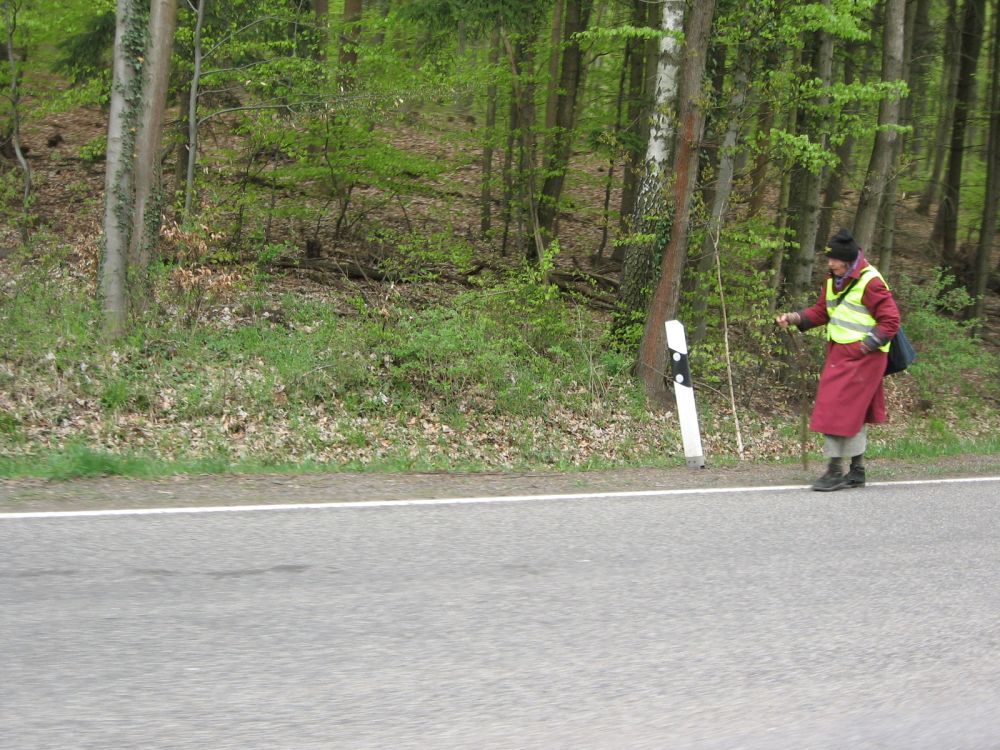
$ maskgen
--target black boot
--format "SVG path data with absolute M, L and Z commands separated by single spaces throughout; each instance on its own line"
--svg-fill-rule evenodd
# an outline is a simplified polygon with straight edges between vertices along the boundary
M 831 459 L 827 470 L 825 474 L 813 483 L 812 489 L 816 491 L 833 491 L 848 487 L 848 481 L 847 477 L 843 472 L 840 459 Z
M 846 475 L 847 486 L 852 488 L 865 486 L 866 476 L 865 468 L 862 462 L 864 456 L 856 456 L 852 458 L 849 472 Z

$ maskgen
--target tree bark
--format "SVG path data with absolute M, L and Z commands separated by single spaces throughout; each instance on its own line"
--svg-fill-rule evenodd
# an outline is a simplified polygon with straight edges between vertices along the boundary
M 100 287 L 104 320 L 104 333 L 109 338 L 117 338 L 124 332 L 127 320 L 127 300 L 126 281 L 131 230 L 133 185 L 132 157 L 134 150 L 134 140 L 130 135 L 129 99 L 134 93 L 137 74 L 131 62 L 137 51 L 133 49 L 126 49 L 127 40 L 131 37 L 137 24 L 132 16 L 130 0 L 118 0 L 116 14 L 116 30 L 113 60 L 113 80 L 109 107 L 105 181 L 104 244 L 100 275 Z
M 9 94 L 11 113 L 10 140 L 15 156 L 23 175 L 22 206 L 22 214 L 20 220 L 20 238 L 22 246 L 27 245 L 30 239 L 30 221 L 29 210 L 32 187 L 32 171 L 21 146 L 20 103 L 21 99 L 19 85 L 20 76 L 14 44 L 14 36 L 16 28 L 19 5 L 11 0 L 4 2 L 4 9 L 6 32 L 6 48 L 10 79 Z
M 909 69 L 908 79 L 910 83 L 909 108 L 909 120 L 913 128 L 911 136 L 907 139 L 911 145 L 910 150 L 914 155 L 924 151 L 925 136 L 923 123 L 928 101 L 931 97 L 926 81 L 928 64 L 934 54 L 932 47 L 933 29 L 930 20 L 931 0 L 916 0 L 913 12 L 913 26 L 910 44 L 910 53 L 907 57 Z M 912 165 L 919 163 L 914 159 Z
M 725 214 L 732 190 L 735 172 L 736 146 L 748 85 L 746 73 L 738 69 L 734 76 L 733 89 L 730 99 L 728 111 L 729 119 L 725 135 L 719 149 L 719 162 L 716 174 L 716 185 L 713 192 L 711 212 L 702 247 L 698 269 L 700 279 L 707 278 L 717 262 L 718 240 L 723 227 Z M 692 313 L 696 328 L 692 337 L 692 346 L 703 342 L 707 335 L 707 316 L 709 293 L 709 286 L 703 283 L 700 292 L 695 295 Z
M 987 183 L 974 269 L 973 281 L 969 290 L 975 301 L 971 315 L 979 321 L 979 327 L 985 326 L 985 300 L 991 268 L 991 254 L 997 228 L 998 205 L 1000 201 L 1000 3 L 995 3 L 993 13 L 994 29 L 992 41 L 988 95 L 989 128 L 986 157 L 987 169 Z
M 565 15 L 564 48 L 562 59 L 554 129 L 551 135 L 551 151 L 547 156 L 545 172 L 539 203 L 539 226 L 546 245 L 557 237 L 559 206 L 571 155 L 578 95 L 585 72 L 582 63 L 582 51 L 575 35 L 587 28 L 593 0 L 566 0 Z
M 798 244 L 797 253 L 791 274 L 790 293 L 791 300 L 798 300 L 811 282 L 820 217 L 823 170 L 814 171 L 806 170 L 803 175 L 802 198 L 796 231 Z M 826 150 L 830 128 L 830 118 L 827 110 L 830 102 L 829 91 L 832 81 L 834 46 L 832 34 L 820 30 L 818 52 L 816 60 L 815 73 L 823 88 L 823 93 L 817 98 L 816 105 L 820 114 L 817 126 L 817 136 L 820 147 Z M 824 0 L 823 4 L 829 6 L 830 0 Z
M 494 151 L 494 140 L 496 133 L 498 86 L 492 77 L 487 86 L 484 143 L 482 157 L 480 228 L 483 235 L 487 234 L 491 227 L 492 195 L 492 167 Z M 491 71 L 495 70 L 499 62 L 500 48 L 500 35 L 499 28 L 495 28 L 491 33 L 489 57 L 489 65 Z
M 900 172 L 900 162 L 907 141 L 906 132 L 902 132 L 896 142 L 893 163 L 894 167 L 890 174 L 881 204 L 878 221 L 881 230 L 873 244 L 873 249 L 878 249 L 878 267 L 883 276 L 888 277 L 891 267 L 895 233 L 895 220 Z M 909 4 L 906 11 L 903 65 L 903 73 L 908 83 L 909 92 L 914 92 L 917 87 L 914 80 L 911 62 L 913 49 L 917 7 Z M 901 102 L 900 123 L 905 126 L 910 124 L 913 100 L 912 94 Z
M 358 56 L 357 47 L 360 36 L 360 23 L 363 12 L 363 0 L 345 0 L 342 18 L 343 26 L 340 38 L 339 60 L 340 68 L 339 82 L 341 90 L 345 92 L 353 90 L 355 86 L 356 70 Z
M 162 213 L 162 192 L 159 151 L 161 146 L 177 8 L 177 0 L 152 0 L 150 11 L 148 44 L 142 65 L 142 82 L 141 111 L 136 136 L 134 163 L 135 177 L 134 186 L 135 192 L 130 250 L 130 258 L 139 272 L 144 273 L 149 265 L 158 240 Z
M 630 39 L 626 45 L 626 55 L 628 86 L 625 127 L 622 132 L 625 152 L 625 160 L 619 210 L 619 233 L 626 233 L 635 210 L 638 185 L 643 171 L 643 160 L 649 133 L 647 117 L 653 105 L 651 89 L 655 86 L 655 66 L 650 76 L 651 63 L 657 60 L 656 48 L 648 40 Z M 655 3 L 633 0 L 632 7 L 632 20 L 635 25 L 655 28 L 658 22 L 653 13 L 658 9 Z M 611 257 L 618 262 L 624 261 L 624 248 L 617 244 Z
M 316 22 L 316 46 L 314 54 L 316 61 L 322 63 L 326 61 L 327 57 L 327 49 L 329 42 L 329 0 L 314 0 L 314 11 Z M 202 5 L 201 0 L 198 5 Z
M 207 0 L 198 0 L 196 19 L 193 41 L 193 68 L 189 91 L 189 97 L 187 105 L 187 162 L 185 180 L 184 220 L 190 219 L 194 208 L 194 177 L 197 160 L 198 138 L 198 122 L 197 115 L 203 54 L 202 41 L 202 31 L 204 23 L 205 7 Z
M 817 236 L 819 243 L 824 243 L 832 234 L 833 213 L 841 198 L 845 179 L 852 171 L 855 141 L 855 135 L 848 133 L 841 144 L 837 147 L 837 166 L 830 171 L 824 189 L 820 220 Z M 845 86 L 850 86 L 854 81 L 855 61 L 854 63 L 855 45 L 848 45 L 846 52 L 843 74 Z M 854 115 L 858 113 L 859 107 L 856 100 L 845 105 L 844 114 Z
M 891 95 L 882 99 L 879 105 L 878 129 L 872 151 L 854 222 L 854 236 L 858 244 L 866 250 L 870 249 L 875 235 L 877 218 L 889 176 L 894 167 L 896 152 L 895 144 L 899 137 L 897 128 L 900 122 L 901 100 L 899 96 Z M 884 24 L 882 74 L 882 82 L 893 83 L 904 80 L 905 0 L 886 0 Z
M 112 86 L 106 155 L 104 241 L 100 278 L 105 334 L 112 339 L 124 333 L 130 303 L 135 295 L 135 277 L 144 272 L 157 239 L 160 225 L 160 207 L 158 199 L 159 154 L 176 12 L 175 0 L 154 0 L 148 8 L 133 0 L 118 0 Z
M 566 10 L 567 0 L 560 0 L 555 0 L 552 13 L 548 67 L 548 79 L 544 128 L 546 135 L 546 154 L 551 150 L 551 135 L 557 123 L 557 115 L 559 103 L 560 77 L 560 52 L 564 39 L 563 31 L 564 17 Z M 571 4 L 578 0 L 568 0 Z
M 675 172 L 671 198 L 674 210 L 669 242 L 663 256 L 660 275 L 649 306 L 644 333 L 640 346 L 637 372 L 652 403 L 664 407 L 669 403 L 665 379 L 666 371 L 665 322 L 676 317 L 683 269 L 686 260 L 692 198 L 697 185 L 699 146 L 705 115 L 701 96 L 716 0 L 701 0 L 691 6 L 685 28 L 682 81 L 677 95 L 681 104 L 680 127 L 675 148 L 674 164 Z
M 956 270 L 961 278 L 967 277 L 959 257 L 957 241 L 959 210 L 966 133 L 972 104 L 975 95 L 976 73 L 981 46 L 985 19 L 985 0 L 966 0 L 963 15 L 959 68 L 955 102 L 955 110 L 946 171 L 941 201 L 936 219 L 933 237 L 940 237 L 941 255 L 944 263 Z
M 650 289 L 655 279 L 655 256 L 660 240 L 658 228 L 666 220 L 666 205 L 664 191 L 666 176 L 670 172 L 676 128 L 676 110 L 681 47 L 679 39 L 683 26 L 684 0 L 666 0 L 663 5 L 661 27 L 664 34 L 660 41 L 653 109 L 646 152 L 644 170 L 637 194 L 635 211 L 632 218 L 630 238 L 626 245 L 619 296 L 620 311 L 615 320 L 614 329 L 618 334 L 635 322 L 634 317 L 645 312 Z
M 775 224 L 775 235 L 780 243 L 774 250 L 771 258 L 769 284 L 771 290 L 769 312 L 773 314 L 776 308 L 780 291 L 785 280 L 785 255 L 791 251 L 786 232 L 789 216 L 790 195 L 793 167 L 786 159 L 782 166 L 781 178 Z M 799 107 L 795 106 L 790 108 L 784 130 L 795 137 L 799 133 Z M 793 65 L 796 70 L 802 65 L 802 49 L 797 49 L 793 56 Z
M 501 30 L 501 37 L 506 49 L 511 68 L 517 131 L 520 135 L 517 185 L 521 195 L 521 205 L 528 225 L 524 240 L 528 260 L 537 260 L 542 257 L 545 247 L 539 227 L 536 184 L 537 162 L 537 111 L 535 99 L 535 84 L 532 72 L 535 64 L 534 49 L 535 38 L 519 37 L 516 50 L 508 38 Z
M 932 168 L 916 209 L 917 214 L 928 215 L 931 205 L 938 200 L 941 186 L 940 181 L 943 168 L 947 140 L 954 118 L 954 107 L 958 76 L 958 54 L 960 35 L 958 19 L 957 0 L 948 0 L 948 9 L 945 27 L 945 40 L 941 83 L 940 102 L 934 141 L 930 146 L 932 150 Z

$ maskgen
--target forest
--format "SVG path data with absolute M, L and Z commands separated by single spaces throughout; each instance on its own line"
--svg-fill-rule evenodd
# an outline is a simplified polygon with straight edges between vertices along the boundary
M 1000 451 L 1000 0 L 262 0 L 2 0 L 0 91 L 0 476 L 277 469 L 460 470 L 611 467 L 668 464 L 682 459 L 663 324 L 680 319 L 687 332 L 707 454 L 718 461 L 795 460 L 816 447 L 800 429 L 823 354 L 823 332 L 789 335 L 774 326 L 774 314 L 813 303 L 826 272 L 822 251 L 831 234 L 846 226 L 890 283 L 919 356 L 911 370 L 886 380 L 891 423 L 874 436 L 874 450 L 891 456 Z

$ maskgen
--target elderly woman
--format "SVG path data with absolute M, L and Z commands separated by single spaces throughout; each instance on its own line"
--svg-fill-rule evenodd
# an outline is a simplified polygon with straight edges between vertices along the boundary
M 889 344 L 899 328 L 900 320 L 898 307 L 882 275 L 867 260 L 849 230 L 841 229 L 830 239 L 826 252 L 829 274 L 817 304 L 803 310 L 779 314 L 775 320 L 783 329 L 793 324 L 803 331 L 826 324 L 828 346 L 809 429 L 824 434 L 824 456 L 830 460 L 826 473 L 813 484 L 814 491 L 831 491 L 849 487 L 863 487 L 865 483 L 864 455 L 867 445 L 867 423 L 884 423 L 887 419 L 882 381 L 885 374 Z M 844 457 L 851 457 L 850 469 L 846 474 L 842 468 Z

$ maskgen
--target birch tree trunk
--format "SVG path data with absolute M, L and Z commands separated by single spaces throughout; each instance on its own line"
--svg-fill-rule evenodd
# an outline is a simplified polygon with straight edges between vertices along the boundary
M 632 38 L 627 43 L 628 89 L 624 138 L 626 155 L 620 202 L 619 232 L 623 234 L 628 231 L 635 211 L 638 186 L 643 172 L 643 158 L 646 152 L 650 130 L 646 122 L 646 115 L 653 107 L 651 92 L 656 80 L 657 47 L 647 40 Z M 660 14 L 655 3 L 632 0 L 632 21 L 636 26 L 657 27 Z M 616 243 L 611 258 L 620 263 L 624 261 L 625 247 Z
M 642 380 L 651 402 L 662 407 L 669 403 L 668 392 L 664 380 L 666 372 L 665 322 L 676 317 L 683 269 L 686 260 L 692 198 L 697 186 L 699 147 L 705 116 L 702 90 L 715 6 L 715 0 L 700 0 L 691 6 L 685 28 L 682 78 L 678 95 L 681 106 L 680 127 L 676 141 L 674 161 L 674 180 L 671 193 L 673 216 L 669 242 L 664 252 L 658 281 L 649 306 L 644 333 L 640 345 L 637 373 Z
M 665 188 L 666 176 L 670 173 L 676 127 L 675 116 L 677 99 L 678 79 L 685 4 L 683 0 L 664 0 L 661 24 L 663 35 L 660 41 L 653 109 L 642 178 L 639 183 L 631 229 L 631 237 L 626 247 L 619 291 L 619 314 L 616 318 L 615 329 L 620 333 L 625 327 L 634 323 L 634 316 L 645 311 L 649 288 L 655 277 L 655 255 L 659 241 L 658 224 L 664 221 L 666 213 Z
M 882 199 L 890 173 L 894 167 L 896 152 L 895 144 L 899 136 L 897 129 L 900 121 L 901 98 L 893 95 L 882 99 L 879 106 L 878 131 L 876 135 L 864 185 L 862 189 L 854 224 L 854 236 L 858 244 L 865 250 L 870 250 L 875 234 L 876 224 Z M 904 80 L 905 0 L 886 0 L 883 45 L 882 80 L 888 84 Z

